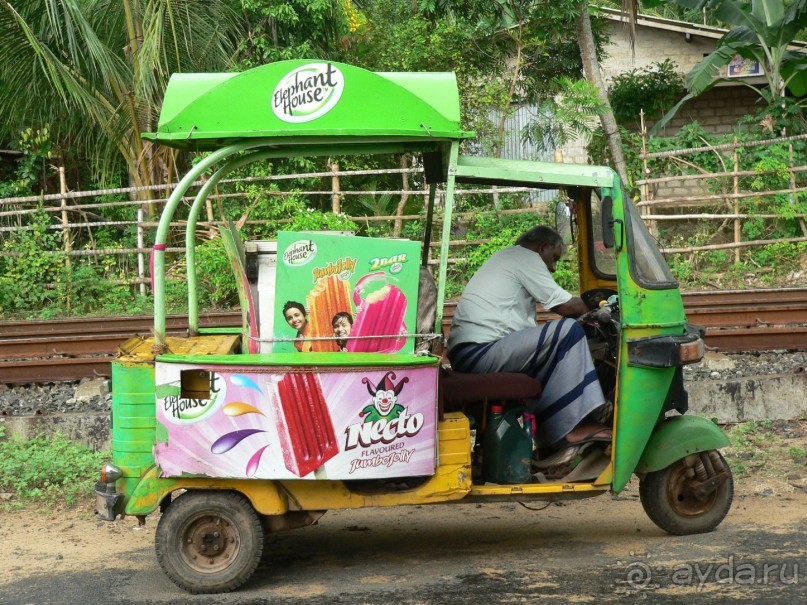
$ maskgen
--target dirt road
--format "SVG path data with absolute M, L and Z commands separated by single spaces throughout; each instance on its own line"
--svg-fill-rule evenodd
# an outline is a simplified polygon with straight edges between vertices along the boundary
M 236 594 L 192 597 L 174 586 L 162 573 L 154 556 L 153 543 L 157 514 L 141 529 L 133 518 L 110 523 L 95 521 L 90 511 L 4 513 L 0 517 L 0 603 L 12 605 L 77 603 L 176 604 L 262 603 L 285 604 L 397 604 L 590 603 L 800 603 L 807 603 L 807 493 L 783 481 L 738 480 L 738 492 L 731 514 L 715 532 L 702 536 L 672 537 L 657 529 L 642 512 L 635 483 L 615 499 L 609 496 L 531 511 L 517 504 L 471 504 L 330 512 L 316 526 L 276 535 L 256 576 Z

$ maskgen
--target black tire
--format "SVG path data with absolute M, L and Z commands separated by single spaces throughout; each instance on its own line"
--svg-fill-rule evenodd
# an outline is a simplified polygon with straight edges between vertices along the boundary
M 640 500 L 647 515 L 660 528 L 674 535 L 685 535 L 710 532 L 720 524 L 727 514 L 732 504 L 734 490 L 732 472 L 720 452 L 712 451 L 712 455 L 717 454 L 728 475 L 727 479 L 702 500 L 697 500 L 690 487 L 693 481 L 687 474 L 692 474 L 693 469 L 687 466 L 684 458 L 659 471 L 649 473 L 640 480 Z M 704 452 L 699 456 L 707 456 L 710 452 Z
M 220 593 L 234 591 L 251 577 L 260 561 L 264 543 L 264 533 L 258 514 L 244 495 L 232 491 L 190 490 L 173 501 L 162 516 L 156 530 L 155 545 L 158 562 L 169 578 L 180 587 L 191 593 Z

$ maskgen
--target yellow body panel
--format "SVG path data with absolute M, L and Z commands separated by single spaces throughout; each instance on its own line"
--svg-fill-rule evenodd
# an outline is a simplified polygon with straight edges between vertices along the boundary
M 472 485 L 471 473 L 470 425 L 467 417 L 460 412 L 445 414 L 445 419 L 438 423 L 439 464 L 434 475 L 424 479 L 424 483 L 410 489 L 396 489 L 390 485 L 395 481 L 361 482 L 360 487 L 343 481 L 313 480 L 274 481 L 266 480 L 225 479 L 200 477 L 159 478 L 159 468 L 153 467 L 146 472 L 126 506 L 126 514 L 146 514 L 156 509 L 165 496 L 179 489 L 221 489 L 238 491 L 248 498 L 259 514 L 266 515 L 279 515 L 292 511 L 317 511 L 369 507 L 444 503 L 460 501 L 467 497 L 493 499 L 550 496 L 596 495 L 610 489 L 611 465 L 592 483 L 565 483 L 506 485 Z

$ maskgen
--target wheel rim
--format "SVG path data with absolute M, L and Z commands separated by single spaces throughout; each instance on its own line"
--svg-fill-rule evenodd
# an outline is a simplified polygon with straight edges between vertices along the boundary
M 181 533 L 181 543 L 180 554 L 185 564 L 195 571 L 208 574 L 222 571 L 231 565 L 238 555 L 241 543 L 240 534 L 235 525 L 226 517 L 218 514 L 207 513 L 198 515 L 191 519 L 185 524 Z
M 667 498 L 670 505 L 679 515 L 691 517 L 701 515 L 709 511 L 715 503 L 720 487 L 714 490 L 702 500 L 698 500 L 691 489 L 692 481 L 687 475 L 688 468 L 682 462 L 672 470 L 667 485 Z

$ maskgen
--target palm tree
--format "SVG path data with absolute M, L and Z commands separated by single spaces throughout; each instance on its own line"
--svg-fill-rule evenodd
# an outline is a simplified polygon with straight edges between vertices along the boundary
M 102 0 L 0 0 L 0 113 L 9 125 L 55 125 L 62 144 L 80 148 L 102 168 L 109 168 L 115 156 L 124 159 L 131 185 L 143 186 L 171 178 L 173 156 L 166 148 L 154 149 L 140 137 L 140 132 L 155 130 L 161 101 L 169 77 L 173 72 L 222 71 L 234 53 L 240 25 L 236 14 L 224 0 L 191 1 Z
M 602 79 L 599 61 L 596 54 L 596 44 L 593 35 L 588 7 L 588 0 L 583 0 L 578 4 L 579 14 L 576 26 L 578 42 L 586 80 L 596 87 L 601 107 L 598 112 L 605 137 L 615 168 L 623 183 L 628 184 L 627 162 L 625 158 L 621 136 L 608 96 L 606 87 Z M 635 27 L 638 10 L 638 0 L 623 0 L 622 9 L 628 20 L 630 44 L 632 48 L 636 35 Z

